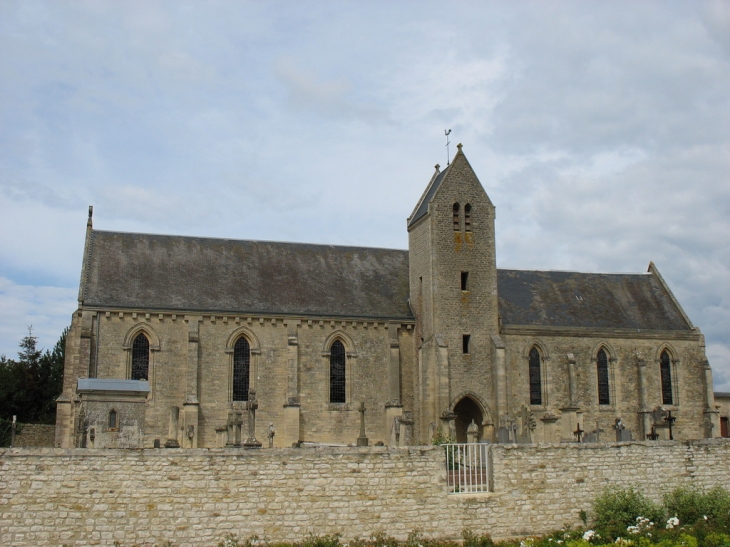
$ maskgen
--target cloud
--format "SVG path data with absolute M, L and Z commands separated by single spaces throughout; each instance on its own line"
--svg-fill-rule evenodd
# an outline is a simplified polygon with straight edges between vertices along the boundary
M 52 349 L 65 327 L 70 325 L 72 313 L 76 310 L 78 290 L 62 287 L 23 285 L 16 284 L 4 277 L 0 277 L 0 308 L 3 312 L 0 316 L 0 353 L 12 359 L 16 358 L 19 343 L 28 333 L 28 327 L 33 326 L 33 335 L 37 337 L 39 348 Z

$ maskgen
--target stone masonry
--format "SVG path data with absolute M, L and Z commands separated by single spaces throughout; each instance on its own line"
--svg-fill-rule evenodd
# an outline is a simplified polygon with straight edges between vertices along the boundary
M 310 448 L 249 451 L 218 449 L 167 450 L 13 449 L 0 450 L 0 543 L 5 546 L 67 545 L 74 546 L 172 542 L 176 547 L 213 546 L 230 532 L 243 539 L 255 535 L 273 541 L 296 541 L 311 535 L 342 533 L 344 538 L 369 537 L 379 531 L 403 540 L 414 529 L 429 537 L 459 538 L 463 529 L 499 538 L 542 533 L 579 524 L 579 511 L 590 511 L 592 501 L 607 485 L 634 486 L 655 500 L 678 486 L 730 488 L 730 441 L 717 439 L 686 442 L 510 445 L 491 445 L 493 492 L 481 494 L 447 494 L 443 448 L 431 446 L 404 448 Z

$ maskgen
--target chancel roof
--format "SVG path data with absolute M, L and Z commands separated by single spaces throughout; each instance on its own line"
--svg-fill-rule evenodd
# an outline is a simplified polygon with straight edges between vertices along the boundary
M 503 325 L 602 328 L 646 330 L 692 330 L 657 274 L 602 274 L 550 271 L 498 270 L 499 309 Z
M 408 303 L 408 254 L 400 250 L 206 238 L 92 231 L 83 292 L 83 305 L 102 307 L 240 313 L 255 313 L 384 319 L 413 319 Z

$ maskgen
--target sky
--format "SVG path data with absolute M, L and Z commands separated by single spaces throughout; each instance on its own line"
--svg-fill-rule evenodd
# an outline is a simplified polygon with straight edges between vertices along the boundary
M 433 2 L 427 1 L 196 1 L 2 1 L 0 5 L 0 353 L 13 358 L 30 325 L 41 347 L 52 348 L 76 308 L 88 205 L 94 205 L 94 229 L 407 249 L 406 221 L 438 163 L 448 163 L 445 130 L 451 129 L 449 154 L 459 142 L 497 209 L 497 261 L 500 268 L 643 273 L 653 260 L 693 323 L 704 333 L 717 391 L 730 390 L 730 1 Z

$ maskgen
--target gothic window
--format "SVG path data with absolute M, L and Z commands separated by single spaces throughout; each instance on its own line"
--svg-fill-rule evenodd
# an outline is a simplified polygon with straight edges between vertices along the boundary
M 464 217 L 465 231 L 470 233 L 471 229 L 471 205 L 467 203 L 464 208 Z
M 607 353 L 602 348 L 597 355 L 597 366 L 598 388 L 598 401 L 600 405 L 606 405 L 610 404 L 609 373 Z
M 533 347 L 529 353 L 529 375 L 530 397 L 530 405 L 542 405 L 542 392 L 541 369 L 541 357 L 537 348 Z
M 459 203 L 454 203 L 453 208 L 453 227 L 454 231 L 459 231 L 460 229 L 460 207 Z
M 117 410 L 113 409 L 109 411 L 108 420 L 108 428 L 111 430 L 116 430 L 118 427 L 118 419 Z
M 250 369 L 250 345 L 248 341 L 245 337 L 239 338 L 234 346 L 233 357 L 233 374 L 232 401 L 248 401 Z
M 148 375 L 149 369 L 149 353 L 150 345 L 147 336 L 143 333 L 139 333 L 135 338 L 133 342 L 132 349 L 131 378 L 133 380 L 146 380 L 150 377 Z
M 332 345 L 330 349 L 330 403 L 346 403 L 346 357 L 345 348 L 341 341 L 336 340 Z
M 671 363 L 669 355 L 665 349 L 661 354 L 660 359 L 661 384 L 662 396 L 662 404 L 666 404 L 670 405 L 673 404 L 673 395 L 671 371 Z

